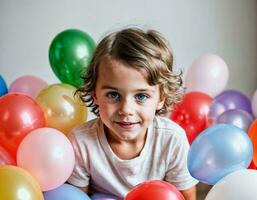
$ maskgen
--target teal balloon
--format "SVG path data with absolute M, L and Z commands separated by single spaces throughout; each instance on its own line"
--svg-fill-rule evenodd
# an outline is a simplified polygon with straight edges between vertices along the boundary
M 73 29 L 69 29 L 60 33 L 55 37 L 51 43 L 49 50 L 49 59 L 51 67 L 53 71 L 58 78 L 62 83 L 66 83 L 72 85 L 76 87 L 80 87 L 83 83 L 83 79 L 81 78 L 84 74 L 89 63 L 96 45 L 93 39 L 87 33 L 80 30 Z

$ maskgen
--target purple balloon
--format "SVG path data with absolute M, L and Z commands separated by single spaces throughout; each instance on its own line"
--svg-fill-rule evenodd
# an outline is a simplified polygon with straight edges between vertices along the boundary
M 225 91 L 224 91 L 214 98 L 210 106 L 210 112 L 209 117 L 214 120 L 225 111 L 232 109 L 240 109 L 246 111 L 252 115 L 251 101 L 250 100 L 247 96 L 240 92 L 235 90 L 227 90 Z
M 243 110 L 237 109 L 232 109 L 224 112 L 220 115 L 217 118 L 216 123 L 222 123 L 231 124 L 236 126 L 240 128 L 246 132 L 247 132 L 249 127 L 254 119 L 251 114 Z
M 97 193 L 91 196 L 91 200 L 116 200 L 116 197 L 112 195 L 100 193 Z

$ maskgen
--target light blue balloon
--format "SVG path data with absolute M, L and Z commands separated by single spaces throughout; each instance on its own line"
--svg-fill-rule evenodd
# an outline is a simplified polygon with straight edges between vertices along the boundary
M 193 177 L 206 184 L 213 185 L 223 177 L 237 170 L 242 169 L 246 169 L 249 165 L 252 159 L 253 153 L 253 148 L 252 143 L 250 139 L 246 133 L 241 129 L 233 125 L 227 124 L 218 124 L 203 130 L 205 131 L 201 132 L 191 145 L 188 156 L 188 167 L 189 171 Z
M 0 96 L 1 96 L 7 93 L 8 91 L 6 83 L 2 76 L 0 74 Z
M 81 190 L 71 185 L 67 184 L 63 184 L 57 188 L 49 191 L 47 191 L 43 193 L 44 197 L 44 200 L 90 200 L 90 199 L 86 193 L 85 193 Z

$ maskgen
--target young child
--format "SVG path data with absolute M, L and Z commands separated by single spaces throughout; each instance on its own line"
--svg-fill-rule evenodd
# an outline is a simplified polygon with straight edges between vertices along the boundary
M 76 160 L 74 170 L 68 182 L 80 188 L 86 192 L 112 194 L 121 200 L 135 186 L 148 180 L 164 180 L 176 186 L 182 193 L 186 200 L 196 200 L 195 184 L 198 182 L 190 176 L 187 167 L 187 157 L 189 145 L 183 129 L 169 119 L 158 115 L 165 114 L 176 103 L 181 99 L 183 92 L 181 74 L 175 74 L 172 68 L 173 56 L 166 40 L 157 32 L 153 30 L 146 31 L 136 28 L 128 28 L 123 30 L 109 34 L 98 44 L 84 79 L 84 86 L 77 90 L 86 104 L 99 117 L 80 126 L 74 128 L 69 136 L 75 150 Z

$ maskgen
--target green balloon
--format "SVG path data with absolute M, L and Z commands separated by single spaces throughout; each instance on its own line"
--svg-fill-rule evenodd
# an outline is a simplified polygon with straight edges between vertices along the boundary
M 49 59 L 51 67 L 55 74 L 61 82 L 66 83 L 72 85 L 76 87 L 79 87 L 84 83 L 81 77 L 85 71 L 89 63 L 96 45 L 94 41 L 91 36 L 84 32 L 79 30 L 73 29 L 68 29 L 58 34 L 53 40 L 50 46 L 49 51 Z

